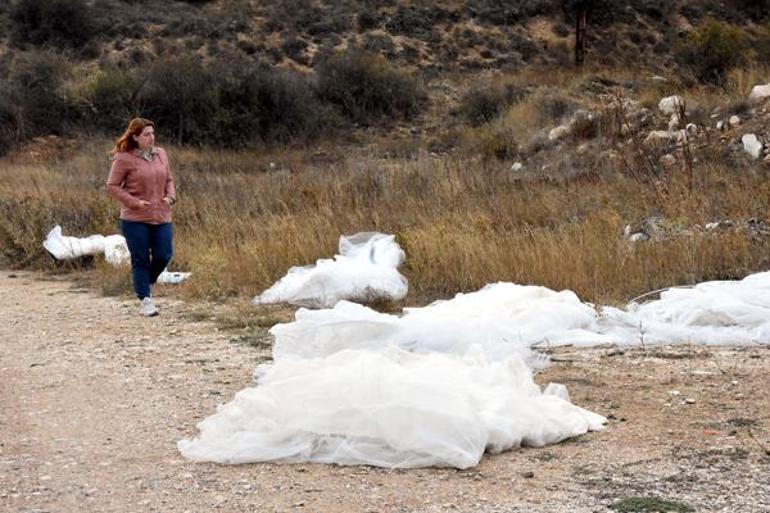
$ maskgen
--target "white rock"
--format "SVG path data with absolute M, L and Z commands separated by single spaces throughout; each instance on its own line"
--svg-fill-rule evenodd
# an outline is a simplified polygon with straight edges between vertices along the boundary
M 650 237 L 646 234 L 642 232 L 638 232 L 631 234 L 629 238 L 628 238 L 630 242 L 634 243 L 649 240 Z
M 729 118 L 728 122 L 730 126 L 734 128 L 740 125 L 741 123 L 741 119 L 738 115 L 734 115 Z
M 670 119 L 668 126 L 669 131 L 672 131 L 678 129 L 680 125 L 680 118 L 677 114 L 673 114 Z
M 695 133 L 698 131 L 698 127 L 697 125 L 693 123 L 690 123 L 686 125 L 685 129 L 690 133 Z
M 660 100 L 658 107 L 661 112 L 667 115 L 672 115 L 677 113 L 684 108 L 685 103 L 681 97 L 677 95 L 666 97 Z
M 515 162 L 511 167 L 511 171 L 517 172 L 522 170 L 524 166 L 523 165 L 521 162 Z
M 770 98 L 770 83 L 763 85 L 758 85 L 753 88 L 749 96 L 749 100 L 753 102 L 759 102 L 765 99 Z
M 645 139 L 644 143 L 649 145 L 664 144 L 677 137 L 677 132 L 658 130 L 654 130 L 656 131 L 651 131 Z
M 754 159 L 758 159 L 762 155 L 763 145 L 758 139 L 755 134 L 744 134 L 741 139 L 745 151 Z
M 570 133 L 570 126 L 562 125 L 557 127 L 556 127 L 549 132 L 548 137 L 549 141 L 556 141 L 563 138 Z
M 717 122 L 716 127 L 717 130 L 722 131 L 725 129 L 725 122 L 721 120 Z

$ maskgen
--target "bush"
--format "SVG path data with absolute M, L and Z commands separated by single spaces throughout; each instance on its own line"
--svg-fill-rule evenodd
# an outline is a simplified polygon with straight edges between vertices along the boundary
M 359 52 L 352 52 L 344 55 L 332 57 L 319 65 L 318 72 L 318 90 L 322 99 L 336 105 L 346 117 L 355 122 L 367 123 L 384 118 L 396 118 L 411 119 L 423 110 L 428 98 L 415 79 L 390 67 L 384 59 Z
M 254 68 L 240 76 L 230 77 L 219 86 L 218 108 L 213 121 L 212 131 L 218 144 L 231 147 L 240 147 L 257 140 L 267 143 L 309 142 L 337 124 L 329 108 L 322 105 L 306 79 L 302 75 L 275 71 L 269 68 Z
M 745 35 L 739 28 L 714 20 L 708 20 L 699 28 L 690 33 L 678 47 L 675 52 L 678 62 L 693 74 L 695 78 L 704 83 L 721 85 L 725 82 L 727 70 L 744 62 L 744 52 L 747 48 L 747 41 Z
M 513 86 L 510 85 L 502 87 L 472 88 L 461 100 L 460 113 L 465 121 L 472 126 L 478 126 L 491 121 L 504 113 L 508 106 L 518 101 L 524 96 L 525 92 Z
M 94 22 L 93 9 L 83 0 L 18 0 L 13 6 L 11 11 L 12 31 L 12 38 L 14 42 L 75 48 L 81 47 L 96 34 L 96 27 Z
M 75 112 L 71 107 L 64 93 L 63 88 L 69 72 L 62 56 L 49 51 L 36 50 L 17 54 L 11 65 L 9 76 L 11 86 L 8 94 L 11 104 L 17 112 L 18 133 L 20 139 L 42 134 L 61 134 L 76 119 Z
M 179 144 L 187 142 L 202 142 L 209 138 L 209 129 L 204 121 L 211 118 L 216 110 L 216 90 L 214 86 L 217 82 L 217 76 L 197 59 L 190 56 L 180 58 L 168 58 L 157 61 L 150 69 L 144 85 L 140 91 L 137 98 L 139 109 L 143 116 L 153 120 Z
M 87 81 L 81 90 L 77 92 L 82 110 L 84 119 L 93 119 L 91 123 L 94 127 L 110 133 L 115 133 L 124 128 L 128 120 L 138 113 L 137 96 L 142 83 L 138 74 L 132 71 L 112 67 L 99 71 Z
M 12 85 L 5 81 L 0 81 L 0 155 L 3 155 L 13 147 L 17 141 L 18 124 L 17 119 L 17 112 L 12 100 Z

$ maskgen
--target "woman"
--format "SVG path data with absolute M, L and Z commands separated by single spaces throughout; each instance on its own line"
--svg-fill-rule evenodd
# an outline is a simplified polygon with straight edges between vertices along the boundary
M 107 183 L 107 192 L 121 203 L 120 222 L 122 232 L 126 239 L 131 258 L 133 285 L 136 294 L 140 301 L 140 314 L 146 316 L 158 315 L 158 311 L 151 299 L 150 287 L 167 266 L 172 256 L 172 238 L 171 207 L 176 201 L 174 184 L 166 152 L 155 144 L 154 123 L 148 119 L 136 118 L 130 121 L 127 130 L 116 142 L 112 151 L 113 159 Z

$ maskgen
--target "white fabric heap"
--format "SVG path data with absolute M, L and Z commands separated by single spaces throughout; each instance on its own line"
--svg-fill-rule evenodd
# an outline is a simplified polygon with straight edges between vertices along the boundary
M 43 243 L 45 249 L 58 260 L 74 259 L 87 255 L 104 254 L 106 262 L 114 266 L 128 265 L 130 261 L 130 253 L 125 238 L 117 234 L 105 236 L 97 234 L 82 238 L 63 236 L 61 226 L 57 225 L 48 233 Z M 192 275 L 188 272 L 171 272 L 164 270 L 159 276 L 157 281 L 161 283 L 172 284 L 180 283 Z
M 595 323 L 595 315 L 571 293 L 558 293 L 539 287 L 493 284 L 474 294 L 459 294 L 455 299 L 408 311 L 403 318 L 382 313 L 342 300 L 333 309 L 314 311 L 300 308 L 293 323 L 274 326 L 274 363 L 257 368 L 257 386 L 239 392 L 233 401 L 199 424 L 200 437 L 178 442 L 181 453 L 192 460 L 237 463 L 261 461 L 290 462 L 305 461 L 399 467 L 450 466 L 464 469 L 477 464 L 485 451 L 497 452 L 522 445 L 542 446 L 601 427 L 605 418 L 571 404 L 565 387 L 551 386 L 545 395 L 534 382 L 528 360 L 532 362 L 527 344 L 540 340 L 534 327 L 522 331 L 515 324 L 540 311 L 550 314 L 539 326 L 555 334 L 559 330 L 579 336 Z M 564 318 L 557 318 L 558 311 L 569 312 Z
M 598 334 L 597 315 L 592 307 L 582 303 L 572 291 L 555 292 L 544 287 L 498 283 L 488 285 L 476 292 L 456 295 L 452 300 L 435 302 L 423 308 L 406 308 L 404 317 L 383 314 L 357 304 L 341 301 L 332 309 L 316 311 L 301 309 L 297 312 L 293 323 L 276 325 L 270 330 L 276 339 L 273 351 L 276 358 L 291 355 L 307 358 L 325 356 L 344 349 L 377 349 L 391 344 L 415 352 L 437 352 L 463 355 L 473 346 L 481 346 L 487 358 L 497 360 L 515 354 L 527 356 L 522 350 L 534 345 L 560 345 L 590 341 L 608 342 L 608 338 Z
M 639 305 L 632 303 L 624 310 L 608 307 L 603 308 L 603 318 L 600 323 L 608 338 L 620 344 L 668 344 L 686 342 L 700 344 L 740 345 L 747 344 L 770 344 L 770 271 L 751 275 L 739 281 L 713 281 L 700 283 L 691 288 L 673 288 L 661 293 L 660 299 Z
M 262 461 L 285 462 L 315 462 L 407 468 L 434 466 L 470 467 L 477 464 L 485 451 L 498 452 L 521 445 L 542 446 L 601 427 L 605 419 L 553 395 L 543 395 L 532 379 L 531 371 L 520 358 L 511 357 L 497 362 L 489 362 L 481 355 L 461 357 L 437 353 L 415 354 L 391 346 L 383 350 L 345 350 L 320 358 L 284 358 L 258 369 L 258 386 L 240 391 L 233 401 L 199 424 L 200 435 L 197 439 L 179 441 L 179 448 L 184 456 L 193 460 L 238 463 Z
M 43 244 L 44 248 L 58 260 L 78 258 L 87 255 L 100 254 L 105 252 L 105 237 L 101 235 L 94 235 L 84 238 L 78 238 L 63 235 L 61 227 L 57 224 L 48 234 Z
M 349 236 L 341 236 L 339 243 L 339 254 L 332 259 L 319 259 L 314 266 L 291 267 L 285 276 L 261 294 L 254 298 L 254 303 L 261 304 L 286 303 L 314 308 L 334 306 L 341 299 L 361 302 L 379 299 L 399 300 L 405 297 L 408 291 L 407 280 L 396 270 L 405 260 L 404 252 L 395 241 L 395 236 L 371 232 L 365 232 Z

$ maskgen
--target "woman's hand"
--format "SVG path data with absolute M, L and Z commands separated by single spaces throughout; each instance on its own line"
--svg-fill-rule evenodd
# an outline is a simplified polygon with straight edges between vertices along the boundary
M 146 208 L 150 206 L 150 202 L 145 200 L 141 200 L 140 198 L 139 202 L 140 204 L 140 208 Z
M 166 203 L 167 205 L 172 206 L 175 201 L 171 198 L 167 196 L 162 199 L 162 201 Z

